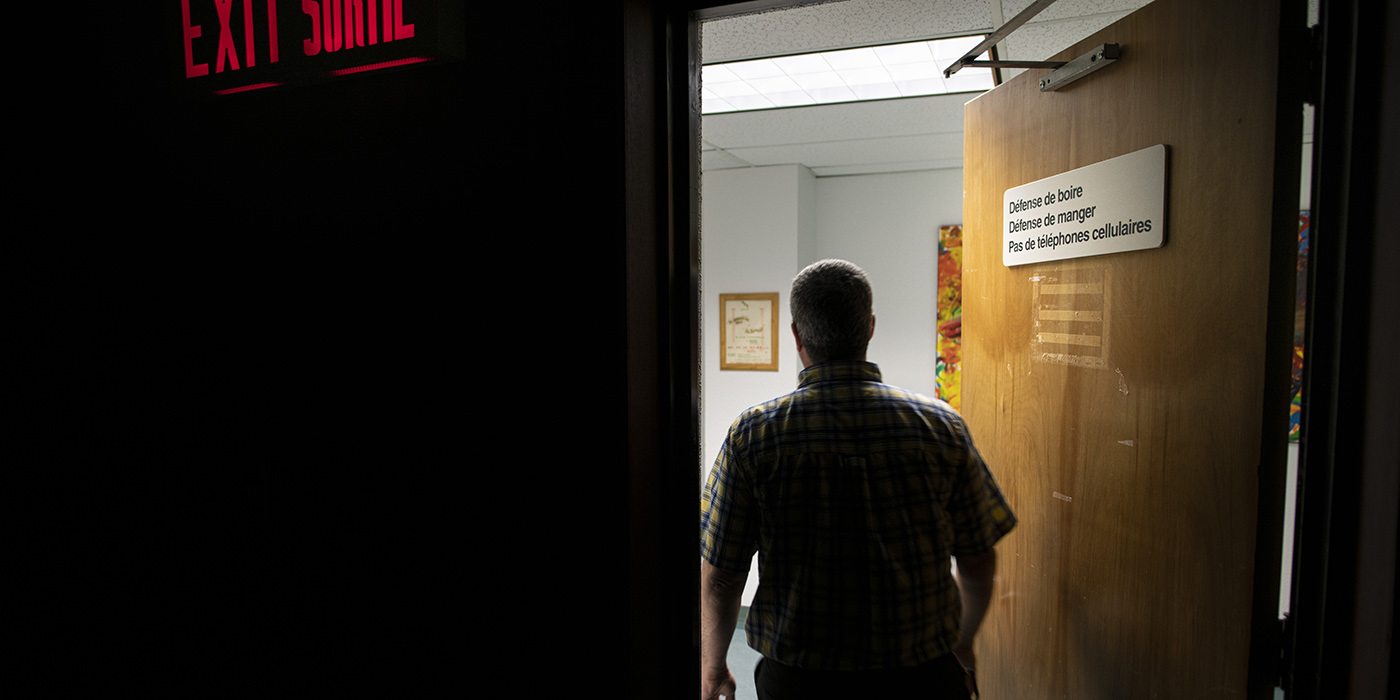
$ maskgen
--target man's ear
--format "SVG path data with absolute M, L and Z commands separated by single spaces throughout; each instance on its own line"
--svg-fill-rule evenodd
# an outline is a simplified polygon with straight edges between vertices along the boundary
M 794 321 L 791 325 L 792 332 L 796 343 L 798 357 L 799 357 L 804 369 L 812 365 L 813 361 L 807 353 Z
M 873 336 L 875 329 L 876 319 L 874 314 L 872 312 L 871 316 L 870 329 L 870 333 L 867 339 L 873 338 Z

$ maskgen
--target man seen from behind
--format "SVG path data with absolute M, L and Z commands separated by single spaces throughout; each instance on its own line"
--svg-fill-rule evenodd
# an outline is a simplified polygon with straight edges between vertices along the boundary
M 759 699 L 818 698 L 970 698 L 975 688 L 973 640 L 989 603 L 995 564 L 994 545 L 1017 521 L 971 440 L 966 423 L 947 404 L 882 383 L 879 367 L 864 360 L 875 325 L 870 284 L 862 269 L 843 260 L 824 260 L 805 268 L 794 280 L 790 297 L 792 327 L 802 365 L 796 392 L 746 410 L 733 424 L 701 494 L 702 700 L 734 695 L 735 682 L 725 662 L 752 556 L 759 555 L 759 584 L 745 625 L 748 643 L 763 656 L 754 672 Z

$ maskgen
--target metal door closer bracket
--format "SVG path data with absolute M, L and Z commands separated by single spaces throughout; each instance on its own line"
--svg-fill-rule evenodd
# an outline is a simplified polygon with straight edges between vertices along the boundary
M 1121 54 L 1119 44 L 1114 43 L 1101 45 L 1087 53 L 1056 68 L 1048 75 L 1040 79 L 1039 84 L 1041 92 L 1054 91 L 1097 70 L 1117 60 Z
M 993 47 L 1034 16 L 1055 2 L 1055 0 L 1037 0 L 1028 7 L 990 35 L 944 71 L 945 79 L 965 67 L 1052 69 L 1051 73 L 1040 80 L 1039 85 L 1042 92 L 1054 91 L 1104 67 L 1121 57 L 1121 47 L 1115 43 L 1104 44 L 1079 57 L 1067 62 L 1053 61 L 974 60 L 975 58 Z

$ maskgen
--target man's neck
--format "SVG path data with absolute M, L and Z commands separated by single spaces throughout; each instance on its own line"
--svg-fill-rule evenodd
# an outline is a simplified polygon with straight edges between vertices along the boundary
M 802 353 L 803 365 L 803 370 L 818 364 L 836 362 L 867 362 L 866 355 L 863 354 L 854 358 L 831 358 L 820 360 L 812 360 Z

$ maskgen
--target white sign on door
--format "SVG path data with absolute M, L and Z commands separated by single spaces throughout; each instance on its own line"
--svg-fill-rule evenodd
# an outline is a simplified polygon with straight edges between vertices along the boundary
M 1024 185 L 1006 190 L 1003 205 L 1003 263 L 1007 266 L 1091 256 L 1161 247 L 1165 241 L 1166 146 L 1161 144 Z

